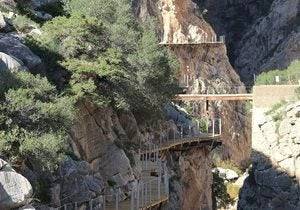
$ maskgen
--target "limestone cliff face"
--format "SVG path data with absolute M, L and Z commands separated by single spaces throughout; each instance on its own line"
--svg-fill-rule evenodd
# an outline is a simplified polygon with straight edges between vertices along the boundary
M 260 72 L 276 68 L 284 68 L 288 66 L 290 62 L 300 57 L 300 47 L 299 43 L 300 35 L 299 25 L 300 18 L 299 14 L 300 10 L 300 4 L 299 0 L 240 0 L 235 1 L 227 0 L 222 1 L 214 0 L 197 0 L 201 8 L 209 10 L 206 16 L 205 16 L 218 32 L 225 34 L 231 57 L 231 62 L 239 73 L 243 81 L 249 84 L 253 79 L 253 74 L 259 74 Z
M 187 43 L 196 42 L 208 38 L 213 37 L 214 33 L 212 29 L 203 19 L 199 18 L 193 14 L 197 8 L 196 4 L 191 1 L 171 0 L 161 0 L 160 7 L 163 25 L 163 31 L 164 33 L 162 41 L 164 43 Z
M 193 210 L 197 209 L 206 210 L 212 209 L 212 201 L 211 188 L 212 182 L 211 161 L 209 157 L 210 151 L 206 148 L 197 148 L 199 149 L 194 149 L 180 155 L 176 154 L 171 155 L 168 159 L 169 168 L 171 168 L 171 172 L 170 189 L 171 189 L 170 196 L 170 202 L 163 208 L 166 209 L 179 210 L 183 209 L 188 210 Z
M 275 113 L 273 113 L 273 116 L 280 116 L 276 113 L 281 113 L 282 119 L 278 119 L 270 115 L 266 115 L 264 109 L 260 108 L 254 108 L 253 112 L 253 139 L 254 137 L 253 146 L 254 150 L 253 155 L 253 167 L 248 178 L 246 180 L 241 191 L 238 205 L 239 209 L 300 209 L 300 195 L 299 191 L 300 181 L 300 105 L 299 101 L 290 105 L 283 107 Z
M 242 86 L 239 78 L 230 64 L 227 55 L 226 47 L 222 44 L 205 45 L 192 46 L 182 45 L 169 47 L 177 57 L 180 62 L 180 74 L 178 77 L 181 83 L 185 82 L 186 75 L 189 75 L 189 87 L 186 93 L 204 93 L 208 92 L 223 93 L 237 91 L 233 86 Z M 171 172 L 171 197 L 166 209 L 212 209 L 211 192 L 211 158 L 205 149 L 200 150 L 193 150 L 179 158 L 176 156 L 171 156 L 168 160 Z M 136 14 L 142 20 L 149 16 L 153 16 L 158 17 L 161 22 L 160 26 L 162 43 L 175 43 L 184 44 L 192 42 L 199 42 L 206 38 L 208 39 L 217 36 L 212 28 L 197 12 L 198 10 L 195 4 L 190 0 L 162 0 L 158 1 L 136 0 L 135 3 Z M 209 112 L 222 117 L 224 123 L 223 128 L 224 133 L 222 153 L 223 157 L 230 158 L 237 163 L 240 164 L 249 159 L 250 151 L 250 121 L 243 111 L 243 104 L 233 102 L 227 103 L 214 103 L 210 104 Z M 205 101 L 197 104 L 199 110 L 198 114 L 202 116 L 207 113 Z
M 98 108 L 94 105 L 88 102 L 83 102 L 79 105 L 78 118 L 72 130 L 72 145 L 76 155 L 90 164 L 93 170 L 100 173 L 105 180 L 111 180 L 122 186 L 128 185 L 134 178 L 133 170 L 130 164 L 130 161 L 122 148 L 117 146 L 122 144 L 122 141 L 130 141 L 136 139 L 131 135 L 129 139 L 126 132 L 122 126 L 116 113 L 109 108 Z M 136 122 L 133 117 L 132 121 L 130 118 L 128 125 L 135 126 L 133 129 L 129 128 L 127 130 L 134 130 L 138 136 L 139 135 Z
M 188 83 L 189 88 L 186 93 L 232 93 L 238 90 L 234 87 L 239 87 L 240 91 L 244 91 L 238 76 L 230 64 L 228 59 L 225 45 L 220 44 L 204 44 L 191 46 L 187 45 L 171 46 L 170 48 L 175 54 L 181 63 L 179 79 L 182 83 Z M 212 28 L 202 17 L 202 15 L 197 14 L 198 8 L 191 0 L 162 0 L 160 1 L 163 30 L 163 43 L 188 43 L 199 42 L 206 39 L 211 40 L 211 37 L 217 36 Z M 230 158 L 237 163 L 240 164 L 249 158 L 250 150 L 250 136 L 249 132 L 250 128 L 249 119 L 243 113 L 243 104 L 223 102 L 210 104 L 210 117 L 222 117 L 224 123 L 223 148 L 223 157 Z M 202 117 L 206 112 L 204 102 L 198 104 L 201 110 L 198 114 Z

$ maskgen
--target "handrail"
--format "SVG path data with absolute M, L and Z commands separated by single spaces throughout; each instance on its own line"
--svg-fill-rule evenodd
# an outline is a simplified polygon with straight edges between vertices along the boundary
M 202 140 L 205 141 L 209 139 L 215 139 L 219 137 L 222 133 L 222 122 L 221 118 L 217 118 L 217 119 L 214 118 L 210 120 L 208 119 L 206 133 L 200 132 L 199 129 L 199 123 L 194 131 L 193 127 L 190 125 L 188 128 L 187 134 L 184 133 L 185 130 L 184 130 L 183 126 L 179 126 L 179 137 L 178 134 L 176 138 L 176 134 L 174 129 L 171 139 L 169 135 L 165 136 L 160 136 L 159 141 L 155 144 L 149 145 L 144 148 L 144 150 L 140 144 L 140 151 L 139 151 L 141 155 L 144 155 L 148 153 L 153 153 L 168 149 L 171 145 L 175 146 L 184 143 L 198 142 Z
M 208 36 L 206 33 L 205 35 L 200 37 L 200 39 L 192 40 L 191 42 L 188 40 L 183 41 L 185 42 L 177 43 L 172 43 L 164 41 L 160 42 L 159 45 L 191 45 L 208 44 L 224 44 L 225 42 L 225 37 L 224 35 L 217 37 L 217 35 Z

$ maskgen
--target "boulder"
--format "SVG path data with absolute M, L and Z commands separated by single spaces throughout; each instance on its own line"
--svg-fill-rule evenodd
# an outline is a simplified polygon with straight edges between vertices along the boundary
M 17 209 L 20 210 L 35 210 L 35 208 L 34 207 L 30 205 L 27 205 L 25 206 Z
M 33 8 L 39 8 L 43 6 L 54 4 L 60 1 L 58 0 L 31 0 L 31 4 Z
M 28 180 L 24 177 L 21 175 L 17 173 L 4 161 L 0 159 L 0 167 L 1 165 L 0 172 L 0 209 L 10 209 L 17 208 L 23 206 L 29 202 L 33 192 L 32 187 Z
M 14 71 L 23 70 L 27 70 L 27 69 L 24 65 L 22 61 L 13 56 L 5 54 L 5 53 L 0 52 L 0 71 L 7 71 L 5 70 Z
M 104 188 L 104 184 L 102 180 L 102 177 L 94 175 L 92 170 L 88 163 L 84 161 L 76 161 L 69 158 L 60 166 L 59 173 L 59 177 L 57 181 L 56 180 L 56 185 L 51 188 L 51 193 L 52 203 L 59 204 L 71 203 L 75 202 L 88 200 L 96 197 L 96 196 L 101 194 Z
M 7 25 L 7 24 L 2 13 L 0 11 L 0 31 L 4 29 Z
M 17 38 L 10 35 L 6 35 L 0 34 L 0 52 L 2 52 L 8 55 L 13 56 L 13 58 L 16 58 L 22 61 L 25 66 L 30 69 L 32 69 L 38 67 L 42 63 L 41 59 L 37 56 L 26 46 L 18 39 Z
M 226 169 L 219 167 L 215 168 L 213 170 L 214 173 L 218 172 L 220 177 L 223 179 L 225 179 L 229 181 L 234 180 L 239 178 L 239 175 L 234 171 L 230 169 Z
M 52 15 L 49 14 L 41 11 L 32 11 L 33 14 L 39 19 L 43 20 L 44 21 L 51 20 L 53 18 Z

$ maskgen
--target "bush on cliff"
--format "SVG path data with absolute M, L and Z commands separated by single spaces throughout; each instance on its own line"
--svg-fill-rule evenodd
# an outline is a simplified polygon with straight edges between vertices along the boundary
M 281 70 L 273 70 L 266 72 L 261 73 L 256 79 L 256 85 L 269 85 L 284 84 L 288 85 L 289 84 L 299 84 L 300 78 L 300 71 L 299 73 L 300 67 L 300 60 L 296 60 L 290 64 L 287 69 Z M 279 78 L 279 82 L 276 82 L 276 76 L 280 77 Z
M 154 116 L 154 113 L 159 113 L 164 103 L 168 102 L 177 92 L 176 86 L 175 73 L 177 68 L 176 63 L 164 48 L 158 46 L 158 42 L 155 32 L 154 22 L 150 20 L 145 24 L 139 26 L 134 20 L 127 1 L 119 1 L 114 8 L 118 15 L 110 20 L 109 28 L 104 17 L 102 21 L 90 15 L 95 14 L 101 18 L 98 11 L 90 12 L 94 8 L 87 7 L 74 9 L 74 5 L 81 1 L 70 1 L 71 8 L 69 17 L 58 17 L 47 23 L 42 27 L 43 35 L 36 40 L 42 48 L 59 55 L 59 62 L 70 74 L 69 84 L 72 91 L 77 97 L 78 100 L 87 98 L 102 106 L 112 106 L 118 109 L 130 110 L 141 115 L 145 119 Z M 97 2 L 101 5 L 103 2 L 99 0 L 94 0 L 88 3 Z
M 58 94 L 55 87 L 48 82 L 46 78 L 35 76 L 26 72 L 20 72 L 12 74 L 10 72 L 2 71 L 0 77 L 0 84 L 1 88 L 0 99 L 0 153 L 5 156 L 13 162 L 17 164 L 28 160 L 44 170 L 53 170 L 59 162 L 64 152 L 67 135 L 67 132 L 72 122 L 73 116 L 73 102 L 72 98 Z

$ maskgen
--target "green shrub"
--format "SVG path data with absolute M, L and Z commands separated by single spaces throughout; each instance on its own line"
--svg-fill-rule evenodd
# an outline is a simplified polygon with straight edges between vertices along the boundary
M 166 50 L 158 45 L 159 42 L 155 33 L 155 25 L 154 21 L 150 21 L 140 27 L 136 27 L 136 23 L 131 16 L 124 13 L 129 12 L 127 1 L 122 1 L 117 3 L 116 11 L 123 15 L 115 20 L 112 24 L 108 26 L 89 14 L 91 8 L 84 8 L 83 10 L 71 9 L 71 13 L 69 17 L 58 17 L 44 24 L 42 28 L 43 35 L 37 38 L 35 44 L 38 43 L 43 51 L 50 52 L 57 55 L 53 61 L 59 64 L 68 71 L 70 75 L 69 80 L 70 88 L 79 100 L 87 98 L 101 106 L 111 105 L 117 109 L 131 110 L 137 115 L 144 119 L 156 117 L 153 113 L 160 113 L 163 104 L 169 101 L 174 96 L 177 91 L 177 86 L 175 77 L 176 61 Z
M 269 110 L 264 114 L 269 115 L 276 113 L 280 108 L 281 108 L 285 105 L 288 104 L 286 103 L 288 102 L 283 100 L 273 105 L 270 110 Z
M 33 21 L 29 18 L 23 15 L 18 15 L 17 17 L 16 15 L 16 19 L 15 17 L 12 22 L 14 27 L 20 32 L 27 33 L 31 31 L 29 30 L 31 30 L 38 27 L 38 24 Z
M 283 117 L 283 113 L 281 112 L 279 112 L 275 114 L 272 116 L 273 121 L 275 122 L 280 121 L 278 122 L 282 121 Z
M 118 184 L 116 182 L 112 180 L 108 180 L 107 182 L 110 187 L 114 187 Z
M 297 87 L 295 91 L 296 97 L 296 98 L 300 100 L 300 87 L 299 87 L 298 88 Z
M 266 85 L 285 84 L 299 84 L 300 76 L 300 71 L 299 73 L 300 65 L 300 61 L 298 60 L 296 60 L 290 64 L 287 69 L 281 70 L 273 70 L 266 72 L 261 73 L 256 79 L 256 85 Z M 277 84 L 275 77 L 278 76 L 279 76 L 280 81 Z
M 9 76 L 9 73 L 1 72 L 0 81 L 4 80 L 12 81 L 10 77 L 14 78 L 12 83 L 0 82 L 0 84 L 7 84 L 1 89 L 2 93 L 0 103 L 0 153 L 12 160 L 29 160 L 35 163 L 44 170 L 53 170 L 59 163 L 63 156 L 68 135 L 67 133 L 72 123 L 74 112 L 73 98 L 59 94 L 53 85 L 48 82 L 46 78 L 35 76 L 26 72 L 19 72 Z
M 229 205 L 234 203 L 234 198 L 233 200 L 227 191 L 227 187 L 223 180 L 219 175 L 218 173 L 213 173 L 213 178 L 212 193 L 214 202 L 216 209 L 225 208 Z

